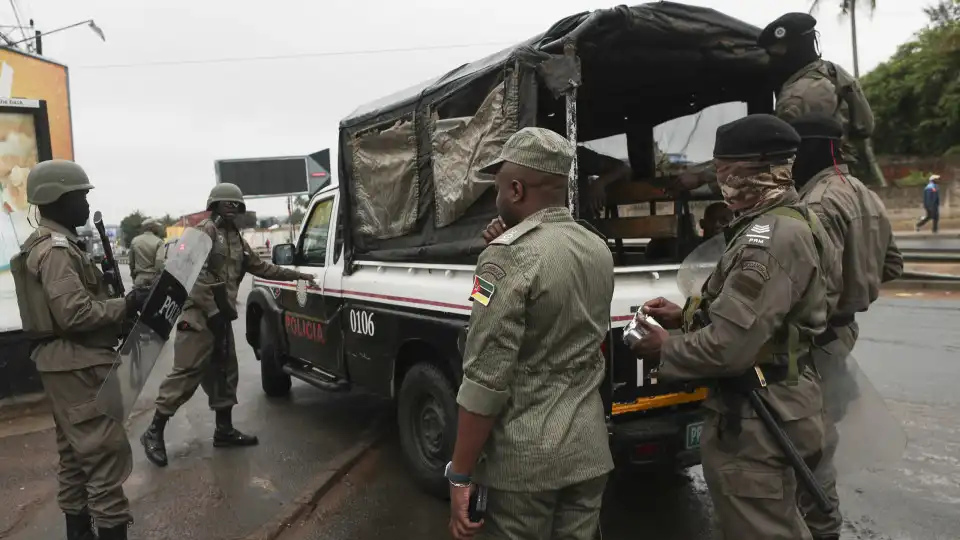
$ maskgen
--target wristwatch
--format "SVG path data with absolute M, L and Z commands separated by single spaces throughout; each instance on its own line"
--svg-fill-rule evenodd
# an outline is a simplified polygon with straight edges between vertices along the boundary
M 445 466 L 444 475 L 453 486 L 458 487 L 469 487 L 472 482 L 472 478 L 468 475 L 459 474 L 452 471 L 452 461 Z

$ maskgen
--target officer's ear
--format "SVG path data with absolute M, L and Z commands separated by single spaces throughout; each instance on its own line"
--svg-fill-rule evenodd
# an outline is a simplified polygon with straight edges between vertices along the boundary
M 526 187 L 521 181 L 513 178 L 510 182 L 509 190 L 509 198 L 512 202 L 517 203 L 521 202 L 525 198 L 526 194 Z

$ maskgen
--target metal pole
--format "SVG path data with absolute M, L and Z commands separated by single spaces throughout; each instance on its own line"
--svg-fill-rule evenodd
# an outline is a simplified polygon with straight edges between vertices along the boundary
M 568 140 L 577 148 L 577 89 L 575 81 L 571 80 L 569 89 L 566 95 L 566 127 Z M 568 178 L 568 205 L 571 213 L 576 220 L 578 216 L 579 197 L 578 190 L 578 160 L 575 152 L 573 161 Z M 574 42 L 569 42 L 564 45 L 564 55 L 576 59 L 576 46 Z

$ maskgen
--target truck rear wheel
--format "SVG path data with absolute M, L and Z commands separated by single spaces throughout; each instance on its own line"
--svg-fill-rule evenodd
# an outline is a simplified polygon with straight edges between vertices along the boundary
M 289 394 L 291 387 L 291 376 L 283 371 L 276 345 L 276 340 L 265 317 L 261 317 L 259 325 L 259 336 L 258 349 L 260 360 L 262 389 L 268 397 L 281 397 Z
M 423 362 L 412 367 L 404 377 L 399 396 L 398 411 L 399 435 L 405 461 L 415 479 L 425 491 L 439 498 L 449 497 L 448 483 L 443 474 L 447 462 L 451 459 L 456 436 L 457 412 L 456 395 L 451 381 L 435 366 Z

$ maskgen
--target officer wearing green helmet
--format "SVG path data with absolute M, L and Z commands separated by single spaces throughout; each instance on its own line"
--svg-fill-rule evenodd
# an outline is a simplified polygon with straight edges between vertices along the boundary
M 165 247 L 163 239 L 163 226 L 158 220 L 150 218 L 144 221 L 141 225 L 143 232 L 132 240 L 130 244 L 130 260 L 131 275 L 135 287 L 149 286 L 163 269 Z
M 94 540 L 91 519 L 99 529 L 98 537 L 104 540 L 127 539 L 127 525 L 131 522 L 130 508 L 122 486 L 132 469 L 132 452 L 122 425 L 99 412 L 95 405 L 96 396 L 116 360 L 122 321 L 139 313 L 148 291 L 136 289 L 125 298 L 111 298 L 101 272 L 85 252 L 75 229 L 88 221 L 90 210 L 86 195 L 93 187 L 83 169 L 71 161 L 53 160 L 40 163 L 29 173 L 27 184 L 28 202 L 37 206 L 40 216 L 38 228 L 26 239 L 11 264 L 24 331 L 32 338 L 34 347 L 31 353 L 52 408 L 60 457 L 58 502 L 66 517 L 67 539 L 72 540 Z
M 212 215 L 196 226 L 214 241 L 205 266 L 188 298 L 177 326 L 173 370 L 161 384 L 154 419 L 140 439 L 149 460 L 160 468 L 168 464 L 163 434 L 167 422 L 201 385 L 209 400 L 209 406 L 217 414 L 213 442 L 215 447 L 253 446 L 259 443 L 257 437 L 242 433 L 233 426 L 231 410 L 237 403 L 236 392 L 239 375 L 231 322 L 237 318 L 236 305 L 239 285 L 247 272 L 265 279 L 290 281 L 297 280 L 314 281 L 313 275 L 279 267 L 262 260 L 243 239 L 235 223 L 236 218 L 246 210 L 242 192 L 235 184 L 220 183 L 212 189 L 207 200 L 207 208 Z

